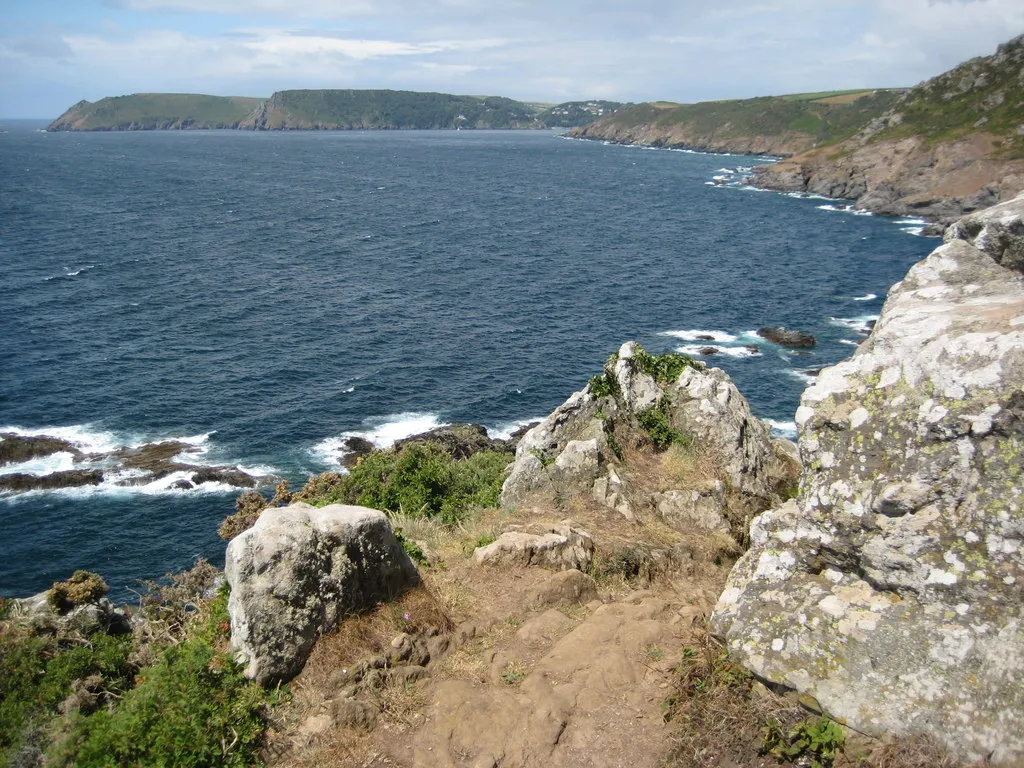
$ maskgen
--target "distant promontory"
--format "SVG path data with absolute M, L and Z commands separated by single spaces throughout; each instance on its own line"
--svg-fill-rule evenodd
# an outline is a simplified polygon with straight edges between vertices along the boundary
M 224 97 L 193 94 L 167 94 L 143 93 L 78 102 L 48 126 L 48 131 L 99 131 L 213 129 L 270 130 L 390 130 L 413 129 L 529 129 L 578 126 L 593 121 L 626 105 L 622 103 L 598 100 L 566 102 L 561 104 L 529 103 L 496 96 L 465 96 L 440 93 L 388 90 L 319 89 L 276 91 L 270 98 Z

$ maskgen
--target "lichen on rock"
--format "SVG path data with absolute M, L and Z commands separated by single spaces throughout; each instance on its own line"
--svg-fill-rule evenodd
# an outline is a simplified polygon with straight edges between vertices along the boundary
M 730 648 L 756 674 L 814 696 L 832 715 L 871 735 L 929 733 L 965 759 L 992 754 L 998 762 L 1024 758 L 1024 430 L 1024 286 L 1018 265 L 1024 198 L 1019 198 L 966 218 L 948 230 L 945 242 L 893 287 L 872 334 L 850 359 L 823 371 L 804 395 L 797 415 L 804 472 L 798 498 L 757 518 L 751 526 L 752 547 L 735 567 L 713 615 L 713 628 L 726 637 Z
M 254 525 L 228 543 L 224 573 L 232 591 L 228 603 L 232 642 L 247 677 L 265 683 L 288 680 L 300 671 L 317 637 L 333 629 L 342 618 L 397 596 L 420 581 L 417 570 L 397 540 L 385 515 L 377 510 L 337 504 L 316 508 L 304 503 L 264 511 Z

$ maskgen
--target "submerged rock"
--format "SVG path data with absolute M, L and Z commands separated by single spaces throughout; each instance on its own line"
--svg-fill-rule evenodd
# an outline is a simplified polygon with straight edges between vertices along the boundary
M 417 570 L 396 538 L 384 513 L 364 507 L 333 505 L 317 508 L 300 502 L 291 506 L 264 510 L 253 527 L 236 536 L 227 546 L 225 576 L 231 588 L 228 608 L 231 621 L 231 641 L 246 676 L 262 683 L 287 681 L 300 672 L 317 637 L 333 628 L 343 616 L 371 607 L 381 601 L 395 598 L 420 581 Z
M 804 394 L 797 414 L 804 471 L 799 498 L 758 517 L 751 527 L 752 548 L 735 567 L 712 617 L 713 629 L 726 637 L 730 650 L 758 675 L 814 696 L 833 716 L 870 735 L 927 733 L 967 760 L 991 755 L 996 763 L 1024 760 L 1024 278 L 1021 273 L 1024 196 L 1012 201 L 966 218 L 946 232 L 946 241 L 892 289 L 873 333 L 849 360 L 824 370 Z

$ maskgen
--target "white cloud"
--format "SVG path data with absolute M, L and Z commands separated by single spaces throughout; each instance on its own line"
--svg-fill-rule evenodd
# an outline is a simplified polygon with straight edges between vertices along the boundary
M 124 11 L 109 18 L 99 14 L 93 26 L 71 30 L 28 29 L 0 40 L 6 82 L 0 82 L 0 94 L 50 88 L 49 83 L 84 84 L 87 98 L 137 91 L 175 90 L 262 95 L 281 88 L 386 87 L 498 94 L 540 100 L 599 97 L 634 101 L 652 99 L 689 101 L 840 88 L 912 85 L 969 57 L 991 53 L 998 43 L 1024 31 L 1024 4 L 1017 0 L 796 0 L 718 0 L 713 4 L 693 1 L 542 0 L 347 0 L 119 0 Z M 54 113 L 67 105 L 54 103 Z

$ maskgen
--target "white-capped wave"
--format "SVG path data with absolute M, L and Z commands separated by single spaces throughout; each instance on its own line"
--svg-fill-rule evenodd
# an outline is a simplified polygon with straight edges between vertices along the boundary
M 60 274 L 49 276 L 42 279 L 45 281 L 49 281 L 64 278 L 68 278 L 77 276 L 86 271 L 94 268 L 98 265 L 89 264 L 91 265 L 85 265 L 76 269 L 68 270 Z
M 842 339 L 838 342 L 845 345 L 854 346 L 860 346 L 860 341 L 856 340 Z
M 809 373 L 805 370 L 792 369 L 787 371 L 788 375 L 801 381 L 806 385 L 812 385 L 816 380 L 816 375 Z
M 680 330 L 662 332 L 658 335 L 673 337 L 686 341 L 703 341 L 725 343 L 736 341 L 737 337 L 729 332 L 716 330 Z
M 537 417 L 504 422 L 496 425 L 492 428 L 488 428 L 488 432 L 489 436 L 496 439 L 507 440 L 511 437 L 512 433 L 528 425 L 543 421 L 545 417 Z
M 44 457 L 38 457 L 27 461 L 0 466 L 0 475 L 15 474 L 26 474 L 39 477 L 57 472 L 68 471 L 75 468 L 74 457 L 73 453 L 61 451 Z
M 310 452 L 317 458 L 329 464 L 338 463 L 345 454 L 345 447 L 347 438 L 357 437 L 367 440 L 378 448 L 387 448 L 392 446 L 395 442 L 404 438 L 423 433 L 444 425 L 435 413 L 406 412 L 382 417 L 371 418 L 364 421 L 366 428 L 359 430 L 344 431 L 339 435 L 326 438 L 313 446 Z
M 850 318 L 829 317 L 829 322 L 834 325 L 851 329 L 860 333 L 866 333 L 870 331 L 873 326 L 873 323 L 879 319 L 879 315 L 874 314 L 870 315 L 866 315 Z
M 916 236 L 923 236 L 925 231 L 925 226 L 908 226 L 906 227 L 900 227 L 901 231 L 908 234 Z
M 873 216 L 874 214 L 870 211 L 856 208 L 852 205 L 835 204 L 827 203 L 827 204 L 816 206 L 817 209 L 833 212 L 841 212 L 861 216 Z
M 868 293 L 863 296 L 855 297 L 854 296 L 853 301 L 863 302 L 870 301 L 874 300 L 878 298 L 877 294 L 872 293 Z
M 691 356 L 700 356 L 715 357 L 719 355 L 738 358 L 744 358 L 758 356 L 762 353 L 758 350 L 756 351 L 743 346 L 717 346 L 710 342 L 706 344 L 684 345 L 677 348 L 676 351 Z M 713 352 L 704 352 L 711 349 L 716 350 Z
M 134 443 L 128 441 L 111 431 L 101 430 L 89 424 L 57 427 L 25 428 L 14 426 L 0 427 L 0 433 L 11 433 L 24 437 L 33 437 L 50 436 L 65 441 L 84 453 L 104 453 L 128 446 L 145 444 L 144 442 Z
M 785 437 L 791 439 L 795 439 L 797 435 L 797 427 L 795 421 L 781 421 L 770 419 L 766 419 L 770 426 L 774 435 Z
M 904 217 L 906 218 L 897 219 L 892 222 L 898 225 L 924 225 L 928 222 L 924 218 L 916 217 Z

